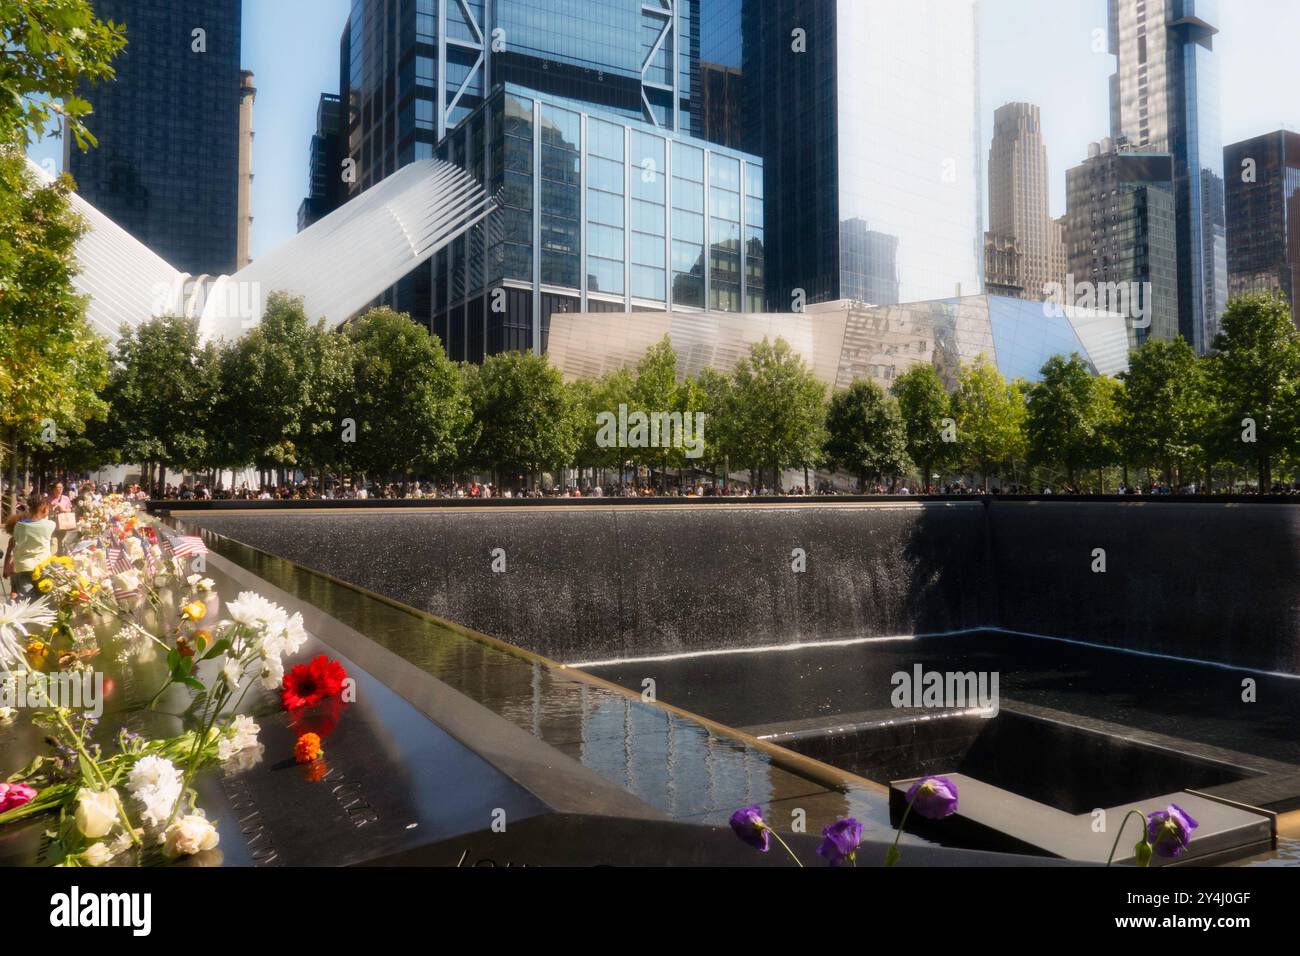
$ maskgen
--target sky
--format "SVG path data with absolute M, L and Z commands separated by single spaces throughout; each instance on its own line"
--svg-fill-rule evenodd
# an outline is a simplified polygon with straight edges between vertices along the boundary
M 1005 102 L 1021 100 L 1039 105 L 1051 171 L 1050 198 L 1052 216 L 1065 213 L 1065 170 L 1086 157 L 1088 144 L 1108 135 L 1108 78 L 1114 68 L 1114 57 L 1093 51 L 1097 36 L 1105 49 L 1106 0 L 981 0 L 981 116 L 986 158 L 994 110 Z M 307 191 L 309 143 L 315 128 L 315 109 L 320 92 L 338 92 L 338 43 L 350 4 L 349 0 L 244 0 L 243 66 L 254 71 L 257 90 L 254 114 L 253 256 L 267 252 L 295 233 L 297 209 Z M 1295 78 L 1296 37 L 1300 37 L 1299 0 L 1222 0 L 1220 35 L 1214 39 L 1220 72 L 1224 145 L 1286 126 L 1300 131 L 1300 87 Z M 60 148 L 45 143 L 32 151 L 37 158 L 58 155 Z

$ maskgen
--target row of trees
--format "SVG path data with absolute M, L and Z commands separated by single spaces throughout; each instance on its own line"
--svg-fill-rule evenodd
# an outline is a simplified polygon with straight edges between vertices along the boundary
M 727 376 L 709 369 L 679 382 L 677 357 L 668 339 L 649 350 L 635 368 L 621 368 L 596 379 L 566 383 L 547 359 L 520 352 L 491 357 L 481 366 L 452 363 L 438 341 L 404 315 L 374 309 L 336 334 L 309 320 L 299 300 L 273 294 L 261 325 L 233 344 L 201 343 L 194 320 L 161 317 L 123 333 L 100 400 L 109 412 L 78 437 L 49 449 L 64 464 L 81 469 L 109 461 L 145 463 L 148 481 L 164 482 L 168 469 L 200 474 L 255 465 L 268 483 L 294 473 L 391 478 L 476 474 L 511 479 L 566 467 L 620 472 L 628 464 L 660 476 L 691 468 L 715 474 L 749 470 L 756 483 L 777 487 L 786 469 L 834 468 L 866 481 L 910 478 L 928 486 L 937 474 L 1104 490 L 1140 468 L 1171 485 L 1249 475 L 1268 488 L 1276 471 L 1294 477 L 1300 457 L 1300 345 L 1285 301 L 1252 295 L 1232 302 L 1211 355 L 1199 359 L 1184 341 L 1152 341 L 1133 353 L 1130 370 L 1118 379 L 1096 376 L 1078 355 L 1050 358 L 1036 383 L 1006 380 L 984 356 L 961 369 L 951 390 L 931 365 L 916 366 L 885 389 L 867 380 L 832 395 L 784 340 L 756 344 Z M 698 444 L 611 442 L 600 421 L 629 412 L 672 413 L 689 422 L 702 413 L 706 426 Z

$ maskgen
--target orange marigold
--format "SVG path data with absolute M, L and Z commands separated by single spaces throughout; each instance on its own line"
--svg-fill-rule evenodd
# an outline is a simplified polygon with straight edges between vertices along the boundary
M 306 764 L 320 758 L 323 754 L 320 737 L 314 733 L 305 733 L 298 737 L 294 749 L 295 760 L 299 763 Z

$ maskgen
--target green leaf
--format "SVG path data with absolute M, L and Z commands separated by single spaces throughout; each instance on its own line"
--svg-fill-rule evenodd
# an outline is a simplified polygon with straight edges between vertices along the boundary
M 202 660 L 207 661 L 215 658 L 221 655 L 231 646 L 231 642 L 227 639 L 222 639 L 215 644 L 203 655 Z

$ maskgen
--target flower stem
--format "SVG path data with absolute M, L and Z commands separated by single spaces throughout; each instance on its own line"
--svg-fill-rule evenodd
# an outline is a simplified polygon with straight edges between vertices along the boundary
M 798 857 L 774 828 L 767 826 L 767 829 L 786 851 L 800 868 L 805 866 Z
M 902 818 L 898 827 L 895 840 L 886 856 L 885 867 L 893 866 L 899 855 L 898 847 L 905 825 L 914 805 L 916 797 L 914 796 L 908 803 Z
M 1139 810 L 1130 810 L 1125 816 L 1118 831 L 1111 851 L 1106 864 L 1107 867 L 1111 866 L 1123 832 L 1128 820 L 1131 816 L 1136 815 L 1143 821 L 1145 828 L 1145 817 Z

